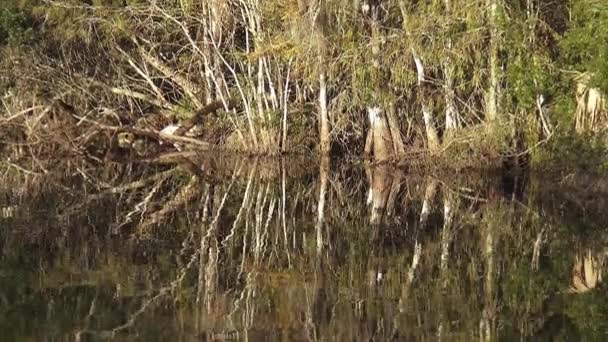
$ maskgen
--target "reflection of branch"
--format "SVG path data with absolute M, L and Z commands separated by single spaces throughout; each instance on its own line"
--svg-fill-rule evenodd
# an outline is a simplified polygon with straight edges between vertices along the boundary
M 232 238 L 235 234 L 238 224 L 240 221 L 244 210 L 247 206 L 249 202 L 250 194 L 252 186 L 254 176 L 256 172 L 257 166 L 257 160 L 256 160 L 249 174 L 248 181 L 243 198 L 242 204 L 236 216 L 229 234 L 226 236 L 222 242 L 222 246 L 226 247 L 228 243 Z
M 166 286 L 159 289 L 157 294 L 143 302 L 139 309 L 131 314 L 125 323 L 122 324 L 109 330 L 92 330 L 86 329 L 80 330 L 75 333 L 76 337 L 79 337 L 84 334 L 89 334 L 101 337 L 102 338 L 115 338 L 116 334 L 133 326 L 137 320 L 150 306 L 154 304 L 163 297 L 175 291 L 185 278 L 187 271 L 191 269 L 195 263 L 200 252 L 201 251 L 195 251 L 192 255 L 188 263 L 183 269 L 181 269 L 176 279 L 175 279 Z M 192 235 L 190 233 L 183 244 L 186 245 L 188 241 L 192 239 Z
M 415 277 L 417 267 L 418 267 L 421 254 L 422 250 L 421 245 L 417 240 L 414 247 L 414 253 L 412 258 L 412 262 L 407 274 L 406 281 L 402 290 L 401 297 L 399 301 L 399 310 L 404 313 L 407 299 L 412 284 Z
M 209 214 L 208 212 L 210 196 L 214 196 L 214 192 L 210 190 L 205 201 L 202 221 L 203 223 L 200 228 L 201 239 L 199 249 L 200 258 L 199 263 L 199 269 L 198 288 L 196 301 L 198 304 L 201 300 L 202 288 L 203 280 L 207 279 L 206 290 L 209 291 L 210 285 L 208 280 L 215 276 L 212 272 L 216 272 L 218 256 L 217 239 L 218 238 L 214 237 L 215 252 L 210 246 L 209 241 L 214 233 L 215 234 L 217 230 L 219 218 L 229 194 L 237 178 L 237 175 L 241 173 L 242 166 L 234 171 L 231 182 L 227 188 L 211 222 L 207 225 Z M 203 266 L 205 265 L 207 254 L 209 258 L 205 271 Z M 208 232 L 203 231 L 206 227 Z M 210 296 L 207 293 L 207 298 Z
M 162 185 L 165 179 L 161 179 L 149 192 L 148 194 L 142 201 L 135 205 L 135 208 L 126 215 L 125 221 L 118 226 L 120 227 L 130 222 L 131 222 L 131 217 L 137 213 L 140 213 L 140 220 L 142 220 L 148 208 L 148 205 L 151 201 L 153 197 L 158 191 Z
M 178 209 L 183 204 L 188 202 L 197 195 L 198 195 L 197 186 L 200 182 L 198 177 L 192 175 L 190 182 L 185 186 L 169 201 L 167 201 L 161 209 L 153 213 L 152 214 L 149 219 L 138 226 L 138 231 L 142 231 L 153 225 L 157 224 L 165 220 L 166 216 L 172 212 Z
M 136 181 L 129 183 L 117 186 L 112 187 L 105 185 L 108 188 L 101 193 L 106 195 L 107 193 L 114 194 L 121 193 L 143 187 L 153 182 L 160 180 L 161 182 L 165 179 L 171 174 L 175 171 L 175 169 L 171 169 L 163 172 L 156 173 L 151 176 L 147 178 L 140 179 Z

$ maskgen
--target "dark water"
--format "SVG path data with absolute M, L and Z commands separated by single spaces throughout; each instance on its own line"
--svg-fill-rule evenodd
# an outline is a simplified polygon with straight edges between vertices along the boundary
M 47 175 L 28 175 L 7 170 L 0 185 L 0 245 L 0 341 L 140 340 L 211 341 L 238 340 L 262 341 L 509 340 L 605 340 L 608 333 L 608 302 L 602 276 L 608 250 L 607 189 L 602 180 L 534 175 L 497 175 L 478 172 L 426 175 L 383 167 L 373 168 L 339 162 L 229 160 L 218 158 L 180 162 L 180 166 L 116 165 L 97 167 L 66 163 Z

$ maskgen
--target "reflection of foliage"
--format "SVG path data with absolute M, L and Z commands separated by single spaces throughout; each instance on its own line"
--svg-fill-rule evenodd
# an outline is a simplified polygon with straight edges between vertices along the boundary
M 149 167 L 115 165 L 105 170 L 80 169 L 79 177 L 32 175 L 28 180 L 6 179 L 13 189 L 2 199 L 18 206 L 16 218 L 2 222 L 10 226 L 0 232 L 2 244 L 0 297 L 3 303 L 0 313 L 6 338 L 62 336 L 79 333 L 93 336 L 165 338 L 180 330 L 181 336 L 241 333 L 291 331 L 298 334 L 316 334 L 319 339 L 343 339 L 435 338 L 439 329 L 446 336 L 477 337 L 480 319 L 495 307 L 497 336 L 511 337 L 570 336 L 580 331 L 583 336 L 598 337 L 604 328 L 600 321 L 608 306 L 596 289 L 582 296 L 567 295 L 577 245 L 588 249 L 586 234 L 570 229 L 561 212 L 564 198 L 543 194 L 547 186 L 527 189 L 528 205 L 497 195 L 495 178 L 479 177 L 441 181 L 410 175 L 404 177 L 385 168 L 341 169 L 329 174 L 325 208 L 326 226 L 315 225 L 320 182 L 307 168 L 281 168 L 297 162 L 243 162 L 217 159 L 199 161 L 208 171 L 193 178 L 191 172 L 198 172 L 192 165 Z M 383 202 L 383 217 L 371 225 L 364 172 L 379 180 L 378 172 L 392 180 L 373 183 L 395 190 L 390 203 Z M 596 222 L 604 222 L 601 212 L 587 218 L 588 232 L 598 231 Z M 534 244 L 541 235 L 539 269 L 532 264 Z M 444 207 L 448 203 L 455 217 L 446 227 Z M 425 206 L 431 211 L 427 221 L 421 225 L 421 213 Z M 495 250 L 488 252 L 487 235 L 492 232 Z M 492 257 L 494 285 L 487 282 Z M 436 191 L 427 191 L 429 184 L 437 184 Z M 385 190 L 377 188 L 372 194 L 387 194 Z M 27 211 L 41 214 L 28 217 Z
M 607 152 L 606 143 L 606 138 L 603 134 L 591 135 L 583 135 L 559 134 L 546 144 L 545 148 L 534 156 L 535 165 L 542 169 L 556 171 L 569 171 L 576 170 L 579 172 L 603 173 L 608 167 L 605 158 Z

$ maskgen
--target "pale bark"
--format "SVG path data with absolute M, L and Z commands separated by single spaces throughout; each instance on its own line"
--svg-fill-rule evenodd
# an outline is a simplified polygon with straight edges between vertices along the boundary
M 498 119 L 498 97 L 500 72 L 499 57 L 499 45 L 498 18 L 498 2 L 501 0 L 486 0 L 486 4 L 489 12 L 488 17 L 490 33 L 489 60 L 489 82 L 486 97 L 486 120 L 490 122 L 494 121 Z
M 327 82 L 326 57 L 327 49 L 325 39 L 324 27 L 325 23 L 325 0 L 318 0 L 317 3 L 318 8 L 315 14 L 312 18 L 318 46 L 319 90 L 319 110 L 320 132 L 320 153 L 323 155 L 328 155 L 331 148 L 329 115 L 328 110 L 327 87 Z
M 423 119 L 424 121 L 427 138 L 428 147 L 431 152 L 435 152 L 439 149 L 440 145 L 438 134 L 436 130 L 433 118 L 432 113 L 425 99 L 421 98 L 422 105 Z M 421 60 L 414 49 L 412 49 L 412 53 L 413 53 L 418 75 L 418 86 L 423 97 L 423 89 L 425 78 L 424 67 Z
M 370 128 L 366 142 L 365 153 L 369 155 L 373 155 L 374 160 L 382 162 L 397 157 L 402 157 L 405 153 L 405 148 L 399 127 L 398 119 L 395 113 L 394 104 L 391 103 L 386 110 L 376 105 L 370 105 L 367 110 L 370 124 Z M 374 6 L 368 9 L 372 11 L 372 44 L 371 48 L 372 56 L 372 65 L 374 69 L 380 69 L 380 58 L 381 46 L 383 38 L 381 35 L 379 17 L 379 10 L 378 6 Z M 378 93 L 376 97 L 381 99 L 382 85 L 376 85 L 374 90 Z
M 572 281 L 569 292 L 578 293 L 583 293 L 588 292 L 596 288 L 603 281 L 603 269 L 606 257 L 606 253 L 601 253 L 596 255 L 592 254 L 591 250 L 587 250 L 578 254 L 576 257 L 574 266 L 572 270 Z
M 399 128 L 398 119 L 396 115 L 394 106 L 392 103 L 389 109 L 386 114 L 387 119 L 390 130 L 393 146 L 393 150 L 396 157 L 402 157 L 405 153 L 405 147 L 401 133 Z
M 496 316 L 497 307 L 495 298 L 496 294 L 495 284 L 497 276 L 496 275 L 495 248 L 496 244 L 495 237 L 496 226 L 490 223 L 485 228 L 485 241 L 483 241 L 483 253 L 485 261 L 484 290 L 484 306 L 480 323 L 480 340 L 485 341 L 492 341 L 495 334 Z
M 442 283 L 442 287 L 445 287 L 447 284 L 447 274 L 449 258 L 449 252 L 453 234 L 452 231 L 452 227 L 454 216 L 454 204 L 453 195 L 450 193 L 444 193 L 444 220 L 443 229 L 441 235 L 441 245 L 440 268 Z M 446 192 L 450 190 L 444 188 Z
M 392 158 L 393 154 L 393 141 L 387 119 L 382 111 L 379 107 L 368 108 L 368 112 L 370 124 L 370 130 L 369 134 L 371 134 L 370 146 L 370 150 L 373 156 L 376 161 L 386 161 Z
M 328 157 L 322 157 L 320 167 L 320 181 L 319 196 L 317 210 L 316 236 L 317 248 L 317 253 L 319 253 L 323 250 L 324 242 L 325 211 L 325 205 L 327 188 L 328 184 L 329 172 L 330 165 Z
M 414 251 L 411 264 L 408 270 L 405 282 L 403 286 L 399 300 L 398 306 L 401 313 L 405 312 L 407 308 L 407 304 L 411 287 L 415 278 L 416 273 L 422 253 L 422 246 L 416 239 L 414 247 Z
M 588 131 L 593 131 L 599 129 L 600 124 L 608 119 L 608 109 L 606 97 L 599 89 L 588 86 L 589 78 L 589 74 L 585 74 L 578 79 L 576 96 L 577 106 L 575 121 L 575 128 L 578 133 L 582 133 Z
M 369 168 L 367 171 L 370 186 L 368 196 L 368 203 L 371 207 L 370 223 L 372 226 L 376 226 L 380 224 L 388 206 L 391 190 L 393 187 L 393 178 L 390 171 L 385 165 Z
M 326 76 L 325 71 L 321 71 L 319 77 L 319 108 L 320 130 L 320 152 L 325 155 L 329 154 L 330 148 L 330 144 L 329 119 L 327 101 L 327 87 Z
M 539 117 L 540 117 L 541 125 L 543 132 L 545 137 L 550 137 L 553 131 L 553 127 L 547 116 L 543 107 L 544 103 L 544 97 L 541 95 L 537 95 L 536 98 L 536 105 Z
M 450 55 L 452 52 L 452 40 L 449 36 L 446 46 L 446 56 L 443 63 L 444 79 L 445 115 L 445 132 L 446 136 L 450 137 L 455 129 L 459 128 L 460 124 L 458 114 L 455 103 L 454 76 L 454 67 Z M 451 19 L 451 4 L 450 0 L 444 0 L 445 11 L 449 21 Z
M 434 123 L 431 111 L 428 104 L 424 98 L 424 87 L 425 77 L 424 66 L 421 58 L 418 54 L 415 48 L 411 47 L 411 51 L 413 56 L 417 71 L 419 93 L 420 100 L 422 104 L 422 111 L 429 151 L 433 153 L 439 150 L 440 144 L 439 138 Z M 407 6 L 405 0 L 400 0 L 399 4 L 402 16 L 402 26 L 406 34 L 409 35 L 409 30 L 407 26 L 408 19 Z
M 289 91 L 290 81 L 291 63 L 291 59 L 288 65 L 288 68 L 283 95 L 283 111 L 282 130 L 282 134 L 281 151 L 286 153 L 287 149 L 287 136 L 288 128 L 287 117 L 288 111 Z
M 427 223 L 431 210 L 432 203 L 434 200 L 438 185 L 438 181 L 434 179 L 430 179 L 428 183 L 425 192 L 422 209 L 420 217 L 420 224 L 422 229 L 424 229 Z
M 532 258 L 531 265 L 532 270 L 537 271 L 539 270 L 540 264 L 540 253 L 544 239 L 544 234 L 545 230 L 544 227 L 538 235 L 533 246 L 533 254 Z
M 440 147 L 440 143 L 438 135 L 434 125 L 434 122 L 430 108 L 424 103 L 422 108 L 425 127 L 427 137 L 428 147 L 431 153 L 438 151 Z

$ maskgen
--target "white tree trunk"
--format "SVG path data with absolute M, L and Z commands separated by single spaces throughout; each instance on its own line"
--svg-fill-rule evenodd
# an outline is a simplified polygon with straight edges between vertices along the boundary
M 491 122 L 498 119 L 498 93 L 500 73 L 500 69 L 498 52 L 499 36 L 497 24 L 498 16 L 498 0 L 486 0 L 486 4 L 489 12 L 488 17 L 490 33 L 489 69 L 489 81 L 486 99 L 486 119 Z
M 388 161 L 393 155 L 393 141 L 387 119 L 382 111 L 379 107 L 368 107 L 368 113 L 370 124 L 370 131 L 371 137 L 370 144 L 370 149 L 373 156 L 376 161 Z
M 446 56 L 443 64 L 444 78 L 445 115 L 445 132 L 448 137 L 452 135 L 453 131 L 460 126 L 458 114 L 455 103 L 454 76 L 454 69 L 450 55 L 452 51 L 452 40 L 449 36 L 446 46 Z M 444 0 L 445 9 L 447 20 L 451 20 L 451 4 L 450 0 Z
M 431 152 L 434 152 L 438 150 L 440 145 L 439 138 L 435 127 L 434 122 L 431 111 L 425 99 L 421 99 L 422 105 L 423 118 L 427 137 L 428 147 Z M 425 76 L 424 67 L 422 61 L 413 48 L 412 50 L 413 54 L 418 76 L 418 86 L 422 93 L 423 88 L 423 84 L 425 80 Z
M 324 70 L 320 72 L 319 79 L 319 109 L 320 131 L 320 150 L 321 154 L 329 154 L 330 148 L 329 117 L 328 113 L 327 96 L 327 90 L 326 75 Z

